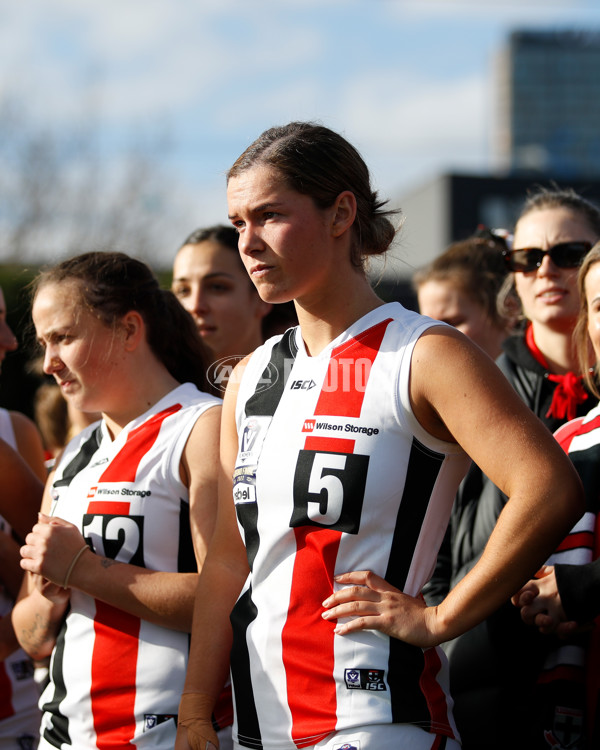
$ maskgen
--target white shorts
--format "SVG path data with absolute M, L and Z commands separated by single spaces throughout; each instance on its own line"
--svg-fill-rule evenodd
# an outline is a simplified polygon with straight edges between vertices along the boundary
M 461 744 L 455 740 L 439 735 L 435 735 L 408 724 L 361 725 L 349 731 L 337 732 L 329 736 L 324 740 L 305 750 L 382 750 L 382 748 L 394 748 L 394 750 L 461 750 Z M 246 746 L 233 742 L 234 750 L 247 750 Z

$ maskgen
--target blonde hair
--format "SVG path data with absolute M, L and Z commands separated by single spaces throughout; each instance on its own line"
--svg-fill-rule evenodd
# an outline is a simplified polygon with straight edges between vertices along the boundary
M 573 336 L 575 342 L 579 366 L 584 378 L 587 387 L 596 397 L 600 399 L 600 387 L 598 381 L 598 363 L 595 358 L 588 332 L 588 322 L 589 322 L 587 297 L 585 291 L 585 283 L 587 275 L 591 268 L 600 261 L 600 242 L 597 242 L 586 256 L 579 270 L 577 281 L 580 298 L 579 313 Z

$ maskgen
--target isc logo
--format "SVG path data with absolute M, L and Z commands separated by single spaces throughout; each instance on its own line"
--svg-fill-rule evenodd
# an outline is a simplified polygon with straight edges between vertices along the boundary
M 302 389 L 303 390 L 309 390 L 316 386 L 315 380 L 296 380 L 292 382 L 290 388 L 294 390 Z
M 304 421 L 304 425 L 302 431 L 303 432 L 311 432 L 315 429 L 316 420 L 312 419 L 308 419 Z

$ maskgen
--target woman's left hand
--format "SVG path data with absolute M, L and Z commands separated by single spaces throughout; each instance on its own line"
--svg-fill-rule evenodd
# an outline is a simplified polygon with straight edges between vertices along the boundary
M 332 594 L 322 605 L 327 609 L 322 615 L 325 620 L 353 618 L 346 622 L 337 624 L 335 630 L 336 634 L 343 635 L 363 630 L 376 630 L 393 637 L 422 648 L 437 645 L 441 640 L 435 636 L 435 626 L 436 607 L 428 607 L 422 599 L 406 595 L 379 576 L 370 571 L 356 571 L 336 576 L 335 581 L 345 587 Z
M 66 574 L 74 557 L 86 542 L 76 526 L 60 518 L 47 516 L 40 513 L 37 522 L 25 539 L 25 544 L 21 549 L 21 568 L 38 575 L 59 586 L 63 585 Z

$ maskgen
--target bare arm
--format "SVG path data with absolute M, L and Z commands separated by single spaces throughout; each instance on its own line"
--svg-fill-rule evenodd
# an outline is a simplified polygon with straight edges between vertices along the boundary
M 239 533 L 232 495 L 232 478 L 237 452 L 237 434 L 235 422 L 235 401 L 237 393 L 231 382 L 225 397 L 221 428 L 221 465 L 219 479 L 219 503 L 216 528 L 200 578 L 196 597 L 190 654 L 186 680 L 179 716 L 179 726 L 176 745 L 177 750 L 200 747 L 205 750 L 207 739 L 217 743 L 211 722 L 211 712 L 227 677 L 232 637 L 229 616 L 249 572 L 245 547 Z
M 12 623 L 17 640 L 23 649 L 34 659 L 43 659 L 51 654 L 71 593 L 33 573 L 25 572 L 18 599 L 11 613 Z M 48 479 L 41 506 L 41 513 L 48 513 L 51 506 L 50 490 L 53 478 L 53 472 Z
M 19 453 L 41 482 L 45 482 L 47 475 L 44 459 L 44 453 L 42 441 L 40 434 L 36 426 L 30 419 L 20 412 L 11 411 L 10 416 Z
M 198 570 L 202 569 L 208 545 L 213 534 L 216 521 L 217 505 L 217 490 L 219 455 L 219 439 L 221 416 L 221 406 L 215 406 L 206 411 L 196 423 L 186 444 L 182 458 L 182 478 L 189 490 L 190 516 L 192 535 Z
M 20 567 L 20 563 L 19 544 L 13 539 L 11 535 L 0 531 L 0 583 L 4 588 L 6 592 L 11 599 L 16 599 L 19 592 L 23 576 L 23 572 Z
M 354 620 L 338 626 L 337 632 L 345 633 L 371 627 L 419 646 L 434 645 L 458 636 L 484 619 L 513 594 L 533 575 L 583 512 L 583 499 L 580 481 L 568 458 L 549 432 L 520 400 L 495 364 L 458 332 L 443 328 L 428 332 L 419 339 L 413 353 L 411 375 L 411 399 L 415 416 L 427 431 L 438 438 L 459 443 L 483 471 L 509 498 L 480 560 L 438 606 L 428 607 L 420 600 L 404 595 L 370 572 L 353 572 L 337 579 L 339 583 L 350 585 L 327 599 L 325 619 L 354 616 Z
M 0 502 L 0 513 L 11 525 L 20 538 L 24 538 L 35 522 L 41 501 L 44 487 L 43 481 L 39 479 L 23 458 L 4 441 L 0 438 L 0 475 L 4 478 Z

